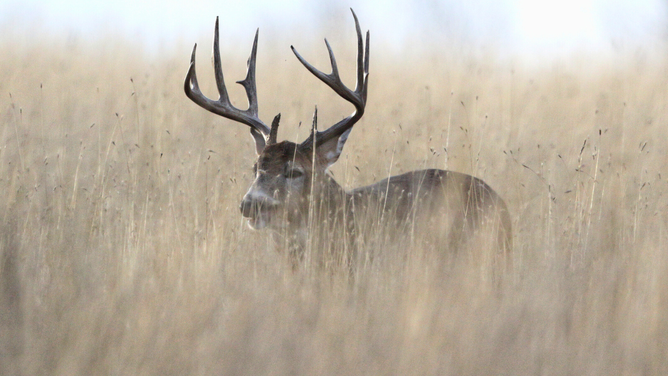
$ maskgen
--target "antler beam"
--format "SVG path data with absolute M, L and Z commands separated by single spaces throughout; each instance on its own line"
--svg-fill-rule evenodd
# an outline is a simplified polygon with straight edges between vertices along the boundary
M 291 48 L 299 61 L 315 76 L 330 87 L 341 97 L 355 106 L 355 111 L 349 116 L 324 131 L 313 134 L 301 145 L 306 146 L 312 143 L 315 135 L 315 146 L 316 148 L 328 140 L 340 136 L 351 129 L 353 126 L 363 115 L 366 103 L 369 69 L 369 32 L 366 33 L 366 44 L 363 40 L 360 26 L 356 15 L 352 9 L 350 9 L 354 18 L 356 29 L 358 42 L 357 65 L 357 77 L 356 86 L 354 91 L 345 86 L 340 77 L 335 57 L 330 45 L 325 38 L 325 43 L 329 54 L 332 70 L 331 74 L 326 74 L 314 67 L 303 58 L 292 45 Z
M 203 94 L 199 87 L 196 74 L 196 53 L 197 43 L 193 48 L 190 65 L 184 84 L 185 94 L 194 102 L 203 108 L 213 113 L 247 125 L 251 127 L 251 133 L 255 139 L 258 153 L 263 149 L 271 129 L 258 118 L 258 103 L 255 76 L 258 34 L 260 30 L 256 31 L 251 53 L 247 63 L 247 72 L 245 80 L 236 82 L 244 87 L 247 95 L 249 106 L 246 110 L 238 109 L 231 104 L 224 80 L 219 47 L 219 20 L 217 16 L 215 26 L 213 49 L 215 78 L 220 99 L 214 101 Z

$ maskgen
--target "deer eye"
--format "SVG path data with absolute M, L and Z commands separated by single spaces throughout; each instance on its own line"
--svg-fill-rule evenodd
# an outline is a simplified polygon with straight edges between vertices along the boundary
M 286 172 L 285 176 L 289 179 L 294 179 L 302 177 L 304 173 L 299 169 L 293 168 L 289 168 Z

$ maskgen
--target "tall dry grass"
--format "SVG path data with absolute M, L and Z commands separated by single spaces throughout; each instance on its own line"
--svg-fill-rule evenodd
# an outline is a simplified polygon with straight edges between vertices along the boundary
M 513 282 L 494 295 L 480 288 L 480 275 L 466 270 L 443 276 L 424 260 L 399 257 L 375 249 L 375 262 L 363 265 L 352 283 L 342 276 L 291 269 L 287 261 L 269 248 L 266 234 L 245 228 L 237 204 L 250 182 L 254 151 L 246 127 L 207 114 L 182 94 L 182 82 L 188 63 L 188 46 L 146 56 L 139 45 L 110 39 L 96 44 L 53 38 L 30 45 L 3 41 L 0 62 L 0 214 L 0 373 L 9 375 L 168 374 L 492 374 L 591 375 L 668 373 L 668 217 L 666 156 L 668 88 L 666 64 L 630 58 L 614 64 L 587 60 L 532 69 L 486 56 L 443 50 L 412 50 L 399 57 L 372 48 L 371 82 L 366 117 L 357 125 L 333 174 L 348 189 L 394 174 L 424 167 L 448 168 L 482 177 L 504 197 L 512 213 L 515 245 Z M 258 72 L 261 114 L 266 119 L 283 111 L 282 139 L 303 140 L 313 104 L 319 104 L 321 124 L 331 123 L 352 110 L 300 66 L 286 48 L 277 50 L 261 43 Z M 243 78 L 246 44 L 240 51 L 223 45 L 227 81 Z M 345 76 L 352 80 L 354 53 L 343 38 L 335 47 Z M 199 77 L 206 93 L 214 92 L 206 47 L 199 52 Z M 322 45 L 302 42 L 300 50 L 320 67 L 327 65 Z M 242 90 L 233 92 L 237 103 L 242 103 Z

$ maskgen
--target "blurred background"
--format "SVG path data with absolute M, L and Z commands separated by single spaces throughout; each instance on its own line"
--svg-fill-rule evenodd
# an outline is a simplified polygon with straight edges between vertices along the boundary
M 666 160 L 668 125 L 668 2 L 653 0 L 352 1 L 343 5 L 338 1 L 68 1 L 0 0 L 0 375 L 353 375 L 502 375 L 667 375 L 668 371 L 668 167 Z M 239 203 L 253 179 L 254 148 L 247 128 L 202 110 L 185 97 L 182 86 L 194 42 L 198 44 L 197 73 L 203 93 L 216 97 L 210 53 L 215 16 L 220 16 L 223 69 L 232 101 L 243 109 L 246 93 L 232 82 L 243 78 L 254 32 L 260 28 L 256 76 L 261 118 L 266 122 L 281 111 L 280 139 L 303 141 L 316 103 L 320 124 L 333 124 L 353 109 L 305 70 L 289 51 L 292 44 L 315 66 L 327 72 L 329 63 L 322 37 L 329 38 L 344 82 L 354 86 L 355 32 L 349 6 L 356 11 L 362 30 L 372 32 L 368 103 L 331 172 L 346 190 L 372 183 L 390 175 L 425 168 L 451 169 L 480 177 L 504 198 L 511 214 L 514 235 L 513 270 L 497 290 L 489 289 L 491 270 L 473 266 L 449 274 L 420 256 L 434 250 L 416 248 L 392 254 L 382 244 L 360 246 L 360 254 L 372 261 L 350 274 L 306 264 L 295 270 L 263 231 L 251 231 L 239 214 Z
M 221 16 L 221 33 L 229 38 L 246 37 L 256 27 L 274 31 L 295 28 L 301 33 L 311 33 L 324 27 L 335 30 L 339 28 L 333 21 L 342 15 L 346 16 L 348 6 L 364 17 L 364 27 L 374 31 L 373 43 L 401 52 L 408 47 L 438 43 L 455 43 L 488 48 L 503 57 L 517 56 L 530 61 L 542 61 L 565 57 L 574 52 L 586 51 L 599 56 L 632 51 L 637 48 L 656 50 L 668 36 L 668 3 L 658 0 L 592 0 L 534 1 L 530 0 L 418 1 L 400 0 L 378 1 L 352 1 L 345 4 L 335 1 L 282 0 L 224 1 L 202 0 L 185 1 L 168 0 L 143 1 L 121 0 L 116 1 L 38 0 L 1 0 L 0 5 L 0 25 L 4 37 L 21 38 L 26 42 L 35 41 L 46 35 L 63 35 L 73 40 L 82 39 L 92 40 L 111 34 L 140 41 L 152 52 L 184 41 L 190 43 L 204 34 L 209 34 L 215 16 Z

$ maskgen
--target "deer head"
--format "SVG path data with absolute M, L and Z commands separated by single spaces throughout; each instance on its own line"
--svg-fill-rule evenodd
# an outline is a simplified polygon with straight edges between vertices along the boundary
M 310 72 L 336 92 L 341 97 L 354 105 L 355 109 L 352 114 L 323 131 L 317 131 L 317 108 L 314 113 L 311 135 L 299 145 L 289 141 L 277 142 L 277 133 L 281 114 L 275 117 L 270 128 L 259 119 L 255 73 L 258 32 L 256 32 L 251 53 L 247 65 L 246 79 L 237 82 L 245 88 L 249 104 L 248 109 L 240 110 L 231 104 L 224 81 L 219 48 L 219 26 L 216 18 L 213 50 L 215 78 L 220 98 L 215 101 L 204 96 L 199 88 L 195 69 L 196 45 L 193 49 L 190 66 L 184 84 L 185 93 L 192 101 L 209 111 L 232 120 L 248 125 L 255 144 L 258 157 L 254 167 L 255 179 L 241 202 L 240 209 L 250 226 L 257 229 L 268 227 L 278 229 L 293 225 L 301 227 L 306 219 L 309 202 L 346 194 L 327 174 L 327 169 L 338 160 L 353 126 L 363 115 L 367 98 L 369 58 L 369 32 L 364 42 L 356 14 L 352 12 L 356 27 L 358 47 L 357 58 L 357 80 L 355 89 L 351 90 L 342 83 L 332 49 L 325 38 L 325 43 L 330 57 L 332 73 L 326 74 L 313 67 L 291 46 L 296 57 Z

